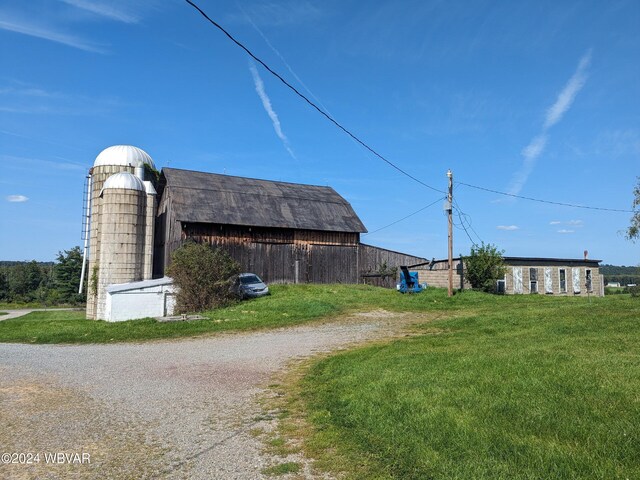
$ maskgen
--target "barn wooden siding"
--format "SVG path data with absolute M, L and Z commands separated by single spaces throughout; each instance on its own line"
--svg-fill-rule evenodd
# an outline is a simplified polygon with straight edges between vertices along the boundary
M 164 276 L 166 267 L 169 265 L 172 252 L 180 246 L 182 242 L 181 237 L 181 222 L 175 219 L 172 208 L 172 197 L 169 195 L 162 195 L 157 209 L 155 228 L 155 238 L 153 274 L 154 279 Z M 160 185 L 160 192 L 164 188 Z
M 405 265 L 411 265 L 426 262 L 425 258 L 415 256 L 365 244 L 360 244 L 359 249 L 359 255 L 360 279 L 361 283 L 389 288 L 395 288 L 399 275 L 399 267 Z M 386 275 L 377 275 L 386 263 L 387 269 L 396 269 L 396 274 L 392 276 Z
M 241 265 L 243 271 L 257 273 L 265 282 L 272 283 L 324 283 L 358 283 L 358 251 L 359 233 L 317 231 L 213 224 L 183 223 L 182 228 L 181 241 L 191 240 L 222 248 Z
M 214 224 L 182 223 L 179 241 L 169 241 L 166 253 L 169 258 L 172 251 L 185 241 L 190 240 L 222 248 L 241 265 L 243 271 L 256 273 L 268 283 L 363 283 L 394 288 L 397 276 L 384 278 L 370 277 L 362 277 L 366 274 L 376 273 L 384 263 L 391 268 L 413 263 L 426 261 L 425 259 L 359 243 L 359 233 L 316 231 Z M 171 235 L 163 235 L 159 233 L 158 237 L 171 238 Z

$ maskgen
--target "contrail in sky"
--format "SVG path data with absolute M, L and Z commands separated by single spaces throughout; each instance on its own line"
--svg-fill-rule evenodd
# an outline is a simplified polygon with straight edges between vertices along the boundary
M 299 83 L 320 106 L 328 113 L 333 116 L 327 107 L 322 102 L 307 86 L 292 68 L 278 49 L 276 49 L 261 29 L 256 24 L 248 13 L 244 9 L 240 3 L 236 1 L 236 5 L 251 25 L 262 38 L 270 49 L 277 55 L 288 70 Z
M 251 62 L 249 66 L 254 82 L 256 91 L 261 99 L 264 108 L 271 120 L 276 134 L 281 140 L 285 148 L 291 156 L 292 158 L 297 159 L 290 146 L 288 139 L 284 133 L 283 133 L 279 119 L 272 107 L 271 102 L 265 91 L 263 82 L 256 68 L 255 64 Z
M 0 11 L 3 18 L 0 18 L 0 30 L 5 30 L 47 40 L 65 45 L 86 51 L 104 54 L 107 52 L 101 48 L 93 45 L 79 37 L 56 31 L 48 26 L 42 25 L 37 25 L 20 19 L 12 18 L 10 14 Z
M 522 150 L 523 163 L 519 171 L 514 174 L 509 191 L 510 194 L 517 195 L 522 189 L 534 167 L 537 159 L 543 152 L 548 139 L 548 130 L 554 125 L 560 121 L 564 115 L 569 109 L 574 101 L 576 96 L 586 83 L 587 75 L 586 71 L 591 61 L 591 49 L 584 54 L 579 63 L 577 69 L 559 94 L 555 102 L 547 111 L 541 132 Z

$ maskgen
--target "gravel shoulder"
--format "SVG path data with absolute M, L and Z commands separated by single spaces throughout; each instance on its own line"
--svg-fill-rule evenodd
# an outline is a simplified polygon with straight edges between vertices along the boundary
M 270 379 L 291 361 L 369 341 L 401 334 L 409 324 L 428 321 L 428 317 L 376 311 L 346 317 L 335 321 L 276 330 L 137 344 L 67 346 L 0 344 L 0 423 L 8 427 L 0 429 L 1 452 L 45 452 L 90 453 L 91 463 L 51 465 L 40 463 L 36 465 L 0 465 L 0 478 L 176 478 L 253 479 L 267 478 L 260 471 L 273 464 L 274 458 L 265 452 L 260 440 L 252 434 L 262 421 L 262 409 L 258 400 L 265 394 Z

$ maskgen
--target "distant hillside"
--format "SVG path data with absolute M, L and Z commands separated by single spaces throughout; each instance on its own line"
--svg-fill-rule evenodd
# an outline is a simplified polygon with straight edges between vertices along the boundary
M 636 266 L 619 266 L 604 264 L 600 266 L 600 273 L 604 275 L 640 275 L 640 268 Z
M 0 267 L 11 267 L 17 265 L 30 263 L 33 261 L 0 261 Z M 46 262 L 37 262 L 36 260 L 36 264 L 40 266 L 51 266 L 55 264 L 56 263 L 52 261 Z
M 636 266 L 624 266 L 606 265 L 600 265 L 600 273 L 603 274 L 605 283 L 618 282 L 622 285 L 635 284 L 640 284 L 640 268 Z

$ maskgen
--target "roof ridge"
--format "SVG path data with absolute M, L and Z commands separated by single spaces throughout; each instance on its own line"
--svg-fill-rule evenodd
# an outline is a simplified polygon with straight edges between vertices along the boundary
M 270 183 L 280 184 L 301 186 L 322 188 L 331 190 L 335 192 L 335 189 L 328 185 L 321 185 L 301 183 L 283 181 L 241 176 L 239 175 L 232 175 L 217 173 L 209 172 L 205 172 L 197 170 L 175 168 L 171 167 L 163 167 L 162 170 L 174 170 L 187 172 L 198 173 L 206 175 L 211 175 L 232 178 L 251 180 Z
M 322 199 L 310 199 L 307 197 L 302 197 L 290 195 L 278 195 L 266 192 L 262 193 L 251 192 L 213 188 L 207 188 L 190 186 L 176 185 L 174 184 L 169 186 L 169 188 L 176 188 L 206 191 L 212 191 L 226 193 L 234 193 L 244 195 L 262 196 L 271 197 L 276 197 L 289 199 L 304 200 L 314 201 L 318 202 L 339 204 L 341 205 L 350 204 L 336 192 L 336 194 L 341 199 L 333 201 Z

